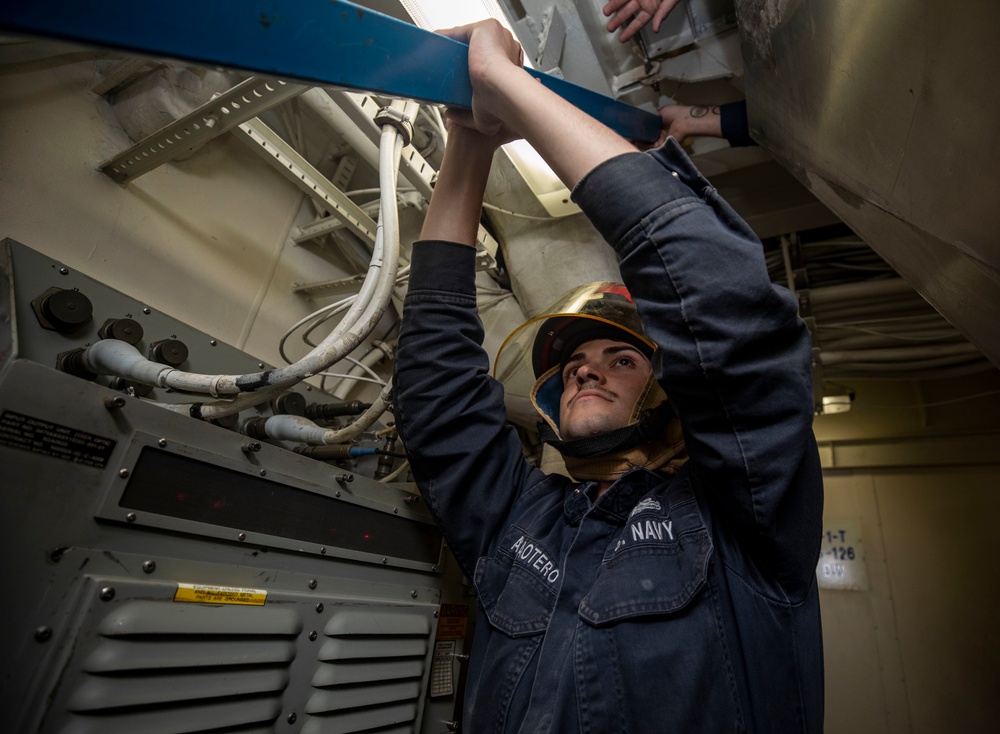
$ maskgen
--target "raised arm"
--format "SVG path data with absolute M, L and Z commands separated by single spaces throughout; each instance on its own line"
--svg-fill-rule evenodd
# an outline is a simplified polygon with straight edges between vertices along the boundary
M 495 136 L 488 136 L 457 125 L 452 125 L 445 154 L 421 233 L 421 240 L 439 240 L 474 246 L 476 242 L 485 190 L 494 152 L 499 141 Z
M 444 35 L 469 44 L 469 72 L 473 87 L 472 109 L 471 113 L 451 113 L 456 122 L 493 134 L 503 125 L 514 134 L 527 140 L 570 189 L 597 165 L 618 155 L 637 151 L 634 146 L 602 124 L 543 86 L 521 67 L 521 47 L 497 21 L 484 22 L 443 31 Z
M 413 248 L 409 288 L 406 297 L 395 368 L 395 414 L 414 475 L 425 501 L 438 519 L 451 548 L 471 578 L 476 560 L 487 552 L 487 545 L 504 522 L 514 499 L 545 477 L 524 459 L 519 438 L 506 421 L 502 387 L 489 376 L 488 357 L 482 348 L 483 330 L 476 310 L 475 245 L 486 181 L 496 146 L 507 137 L 501 129 L 493 137 L 453 125 L 420 238 Z

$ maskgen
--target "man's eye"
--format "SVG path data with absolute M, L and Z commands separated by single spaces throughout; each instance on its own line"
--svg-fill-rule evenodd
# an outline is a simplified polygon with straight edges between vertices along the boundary
M 569 380 L 573 378 L 577 374 L 578 368 L 567 369 L 564 373 L 563 378 L 564 383 Z
M 620 357 L 617 361 L 618 366 L 631 366 L 636 362 L 632 358 L 626 357 Z

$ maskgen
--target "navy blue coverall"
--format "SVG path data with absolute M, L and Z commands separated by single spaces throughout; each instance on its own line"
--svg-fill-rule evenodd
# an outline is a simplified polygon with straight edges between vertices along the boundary
M 592 170 L 577 186 L 573 198 L 619 255 L 622 278 L 637 304 L 647 332 L 659 345 L 653 368 L 683 424 L 690 461 L 673 477 L 638 468 L 622 476 L 592 505 L 585 484 L 542 472 L 524 460 L 517 434 L 505 421 L 502 387 L 491 378 L 475 307 L 475 250 L 463 245 L 431 241 L 415 244 L 396 365 L 396 416 L 418 486 L 478 595 L 478 621 L 470 662 L 463 731 L 473 734 L 492 732 L 651 732 L 821 732 L 823 719 L 822 645 L 815 573 L 821 533 L 822 481 L 811 425 L 810 338 L 791 294 L 769 282 L 760 241 L 703 178 L 673 139 L 659 150 L 618 156 Z

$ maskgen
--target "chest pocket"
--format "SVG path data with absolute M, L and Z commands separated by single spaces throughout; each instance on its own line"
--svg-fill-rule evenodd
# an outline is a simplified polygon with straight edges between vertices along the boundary
M 644 499 L 637 505 L 617 541 L 608 549 L 592 588 L 579 604 L 579 613 L 582 619 L 594 626 L 602 626 L 633 617 L 675 613 L 685 608 L 706 584 L 709 560 L 713 550 L 712 541 L 687 482 L 671 487 L 668 498 Z M 669 501 L 668 510 L 664 511 L 663 504 Z
M 480 557 L 476 567 L 474 581 L 481 603 L 492 625 L 512 638 L 542 633 L 546 628 L 555 605 L 560 573 L 558 558 L 554 556 L 536 540 L 516 526 L 511 526 L 504 535 L 495 555 Z

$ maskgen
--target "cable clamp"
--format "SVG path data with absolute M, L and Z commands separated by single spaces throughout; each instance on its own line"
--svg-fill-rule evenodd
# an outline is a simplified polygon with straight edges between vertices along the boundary
M 156 382 L 158 387 L 164 388 L 169 387 L 167 381 L 171 374 L 177 371 L 175 368 L 166 368 L 157 373 Z
M 410 144 L 413 136 L 413 127 L 410 118 L 397 109 L 390 107 L 383 107 L 374 116 L 374 122 L 381 127 L 385 125 L 392 125 L 399 133 L 403 141 L 404 147 Z
M 216 398 L 220 397 L 218 389 L 219 385 L 222 380 L 224 376 L 222 375 L 217 375 L 211 383 L 209 388 L 209 392 L 211 396 Z

